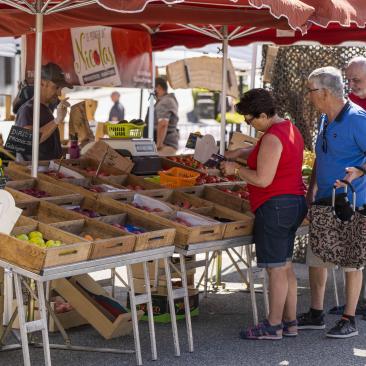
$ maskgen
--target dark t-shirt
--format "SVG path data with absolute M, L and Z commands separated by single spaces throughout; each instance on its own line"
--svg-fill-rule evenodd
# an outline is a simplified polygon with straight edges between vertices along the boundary
M 39 160 L 48 160 L 57 159 L 62 156 L 62 151 L 59 131 L 57 127 L 54 132 L 50 136 L 48 139 L 39 145 Z M 33 125 L 33 98 L 22 105 L 18 111 L 16 118 L 15 125 L 21 127 Z M 41 103 L 40 108 L 40 127 L 42 127 L 54 119 L 54 117 L 49 108 L 45 105 Z M 31 160 L 31 156 L 22 154 L 25 160 Z
M 109 117 L 109 121 L 111 121 L 115 120 L 120 121 L 124 120 L 124 114 L 125 116 L 124 109 L 124 108 L 122 104 L 118 102 L 116 102 L 113 106 L 110 111 Z

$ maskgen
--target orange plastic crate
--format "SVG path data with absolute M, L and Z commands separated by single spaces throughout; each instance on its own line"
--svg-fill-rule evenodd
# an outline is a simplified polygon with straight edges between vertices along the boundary
M 160 180 L 160 185 L 164 186 L 168 188 L 174 188 L 194 186 L 198 177 L 201 175 L 199 173 L 181 168 L 177 167 L 174 167 L 168 170 L 159 172 Z

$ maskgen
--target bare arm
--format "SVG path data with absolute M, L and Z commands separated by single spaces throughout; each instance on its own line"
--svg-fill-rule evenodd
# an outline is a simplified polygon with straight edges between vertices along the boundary
M 246 160 L 250 154 L 254 149 L 254 146 L 250 147 L 244 148 L 239 148 L 234 150 L 228 151 L 225 152 L 225 157 L 229 159 L 235 160 L 236 159 L 241 158 Z
M 282 145 L 279 139 L 275 135 L 268 134 L 263 138 L 257 159 L 257 170 L 252 170 L 245 168 L 234 162 L 223 162 L 221 166 L 223 168 L 225 175 L 230 175 L 234 174 L 235 169 L 238 169 L 238 174 L 240 178 L 253 185 L 264 188 L 271 184 L 275 176 L 282 151 Z
M 164 140 L 165 140 L 168 128 L 169 120 L 165 119 L 159 119 L 157 129 L 157 149 L 159 149 L 163 147 Z
M 310 182 L 306 196 L 306 199 L 308 206 L 315 200 L 315 196 L 317 191 L 316 176 L 316 160 L 315 158 L 314 165 L 312 171 L 312 176 L 311 174 Z

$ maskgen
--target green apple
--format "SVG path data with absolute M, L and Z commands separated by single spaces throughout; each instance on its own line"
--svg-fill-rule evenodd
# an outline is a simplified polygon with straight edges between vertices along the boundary
M 49 240 L 45 243 L 46 245 L 46 247 L 51 247 L 55 246 L 55 241 L 53 240 Z
M 37 237 L 41 238 L 42 240 L 43 238 L 43 234 L 41 232 L 37 231 L 33 231 L 28 234 L 28 235 L 30 239 Z
M 20 234 L 16 236 L 17 239 L 27 241 L 29 240 L 28 236 L 25 234 Z
M 36 236 L 36 237 L 31 238 L 29 241 L 29 242 L 34 244 L 42 248 L 45 248 L 46 246 L 46 245 L 43 239 L 39 237 Z

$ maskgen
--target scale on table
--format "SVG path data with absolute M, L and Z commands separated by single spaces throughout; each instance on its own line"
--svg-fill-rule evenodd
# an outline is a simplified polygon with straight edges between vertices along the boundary
M 136 175 L 155 175 L 158 171 L 162 170 L 162 159 L 158 155 L 155 143 L 152 139 L 143 138 L 135 139 L 122 139 L 114 138 L 112 139 L 104 138 L 100 140 L 102 140 L 123 156 L 128 157 L 134 162 L 134 166 L 131 172 Z

